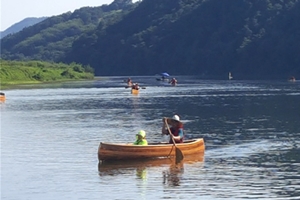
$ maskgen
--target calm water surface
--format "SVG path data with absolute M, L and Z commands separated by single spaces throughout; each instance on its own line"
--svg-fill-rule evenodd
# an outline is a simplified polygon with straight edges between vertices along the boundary
M 270 81 L 216 81 L 202 80 L 191 77 L 177 77 L 180 85 L 172 87 L 165 83 L 158 82 L 152 77 L 131 77 L 147 89 L 141 89 L 139 96 L 131 95 L 129 89 L 125 89 L 123 81 L 126 77 L 107 77 L 101 80 L 50 85 L 46 85 L 42 88 L 11 90 L 5 91 L 7 100 L 0 105 L 1 111 L 1 199 L 9 200 L 98 199 L 266 199 L 300 199 L 300 82 Z M 171 116 L 178 113 L 185 124 L 186 138 L 204 137 L 206 145 L 205 155 L 185 159 L 183 163 L 176 165 L 173 159 L 160 160 L 153 162 L 131 162 L 107 164 L 98 164 L 97 151 L 100 142 L 134 142 L 135 134 L 141 129 L 146 130 L 148 142 L 166 141 L 169 139 L 160 135 L 163 116 Z

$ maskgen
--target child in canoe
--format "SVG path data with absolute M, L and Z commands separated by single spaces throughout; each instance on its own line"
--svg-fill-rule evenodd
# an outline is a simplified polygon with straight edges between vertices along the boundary
M 132 144 L 137 145 L 148 145 L 148 143 L 146 139 L 145 140 L 146 136 L 146 132 L 144 130 L 140 130 L 138 133 L 137 135 L 136 133 L 136 141 Z

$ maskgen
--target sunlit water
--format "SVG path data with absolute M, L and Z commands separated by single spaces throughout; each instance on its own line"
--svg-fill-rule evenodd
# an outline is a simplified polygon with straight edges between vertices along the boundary
M 300 193 L 300 84 L 281 81 L 216 81 L 202 80 L 191 77 L 178 77 L 179 83 L 175 88 L 166 83 L 158 82 L 152 77 L 131 77 L 145 87 L 138 95 L 132 95 L 123 82 L 126 77 L 108 77 L 102 80 L 51 85 L 45 85 L 41 88 L 30 89 L 26 86 L 22 89 L 4 91 L 6 95 L 6 102 L 1 104 L 1 199 L 13 200 L 82 199 L 225 199 L 300 199 Z M 206 146 L 205 156 L 194 159 L 186 159 L 178 166 L 171 160 L 146 163 L 134 163 L 130 161 L 116 164 L 98 165 L 97 150 L 100 142 L 133 142 L 138 131 L 143 128 L 147 133 L 148 142 L 166 141 L 169 139 L 160 135 L 163 116 L 171 116 L 176 113 L 181 117 L 185 126 L 186 138 L 204 137 Z

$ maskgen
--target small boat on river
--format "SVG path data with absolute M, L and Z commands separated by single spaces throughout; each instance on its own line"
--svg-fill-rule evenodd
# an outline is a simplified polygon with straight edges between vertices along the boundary
M 6 100 L 5 93 L 1 92 L 0 93 L 0 101 L 3 102 Z
M 157 81 L 169 82 L 169 79 L 167 78 L 156 78 Z
M 135 95 L 139 94 L 139 89 L 131 89 L 131 94 L 135 94 Z
M 156 77 L 156 80 L 159 81 L 164 81 L 169 82 L 169 76 L 171 76 L 167 73 L 166 72 L 158 74 L 155 75 L 160 77 Z
M 176 156 L 176 149 L 177 147 L 181 151 L 184 156 L 198 154 L 205 152 L 205 146 L 203 138 L 197 138 L 199 139 L 187 140 L 182 143 L 177 143 L 175 148 L 174 144 L 166 143 L 149 143 L 145 146 L 139 145 L 135 145 L 122 143 L 116 144 L 118 143 L 105 143 L 101 142 L 98 149 L 98 157 L 99 161 L 110 160 L 127 160 L 146 159 L 161 158 L 172 157 Z

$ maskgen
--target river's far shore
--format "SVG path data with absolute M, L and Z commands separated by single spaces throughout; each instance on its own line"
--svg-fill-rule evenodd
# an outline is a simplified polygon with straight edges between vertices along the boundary
M 59 87 L 62 85 L 69 83 L 81 83 L 87 81 L 98 81 L 105 80 L 108 78 L 104 77 L 97 76 L 93 78 L 95 79 L 73 79 L 63 80 L 44 82 L 32 82 L 34 81 L 28 82 L 16 83 L 4 85 L 3 86 L 0 82 L 0 91 L 10 90 L 19 89 L 27 89 L 44 88 Z
M 18 61 L 4 60 L 0 59 L 1 64 L 0 73 L 0 80 L 1 78 L 0 87 L 1 90 L 8 89 L 14 89 L 21 88 L 25 86 L 34 87 L 37 85 L 41 85 L 55 83 L 59 83 L 69 81 L 92 80 L 95 78 L 94 71 L 90 66 L 84 66 L 80 64 L 74 63 L 68 64 L 60 63 L 56 63 L 41 61 Z

